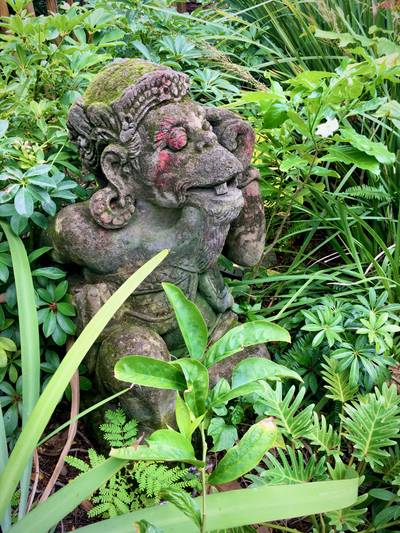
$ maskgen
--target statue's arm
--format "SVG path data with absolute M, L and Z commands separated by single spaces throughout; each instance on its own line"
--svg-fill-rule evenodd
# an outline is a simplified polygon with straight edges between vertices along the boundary
M 228 258 L 239 265 L 252 266 L 259 262 L 263 254 L 265 243 L 265 219 L 264 208 L 258 181 L 260 172 L 250 166 L 255 142 L 255 135 L 251 126 L 237 115 L 226 109 L 206 108 L 207 119 L 213 127 L 213 131 L 217 135 L 219 142 L 235 155 L 242 163 L 244 170 L 238 181 L 238 185 L 242 190 L 244 205 L 239 216 L 232 224 L 225 244 L 224 253 Z

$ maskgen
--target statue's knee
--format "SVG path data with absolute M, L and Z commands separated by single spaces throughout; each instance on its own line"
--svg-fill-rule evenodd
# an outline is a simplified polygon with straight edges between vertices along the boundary
M 127 355 L 143 355 L 166 361 L 170 361 L 170 355 L 167 346 L 161 337 L 151 329 L 140 326 L 130 326 L 126 324 L 120 324 L 102 342 L 97 356 L 96 377 L 99 384 L 103 388 L 111 392 L 118 392 L 131 384 L 117 380 L 114 375 L 114 367 L 118 360 Z M 174 391 L 151 388 L 134 385 L 131 390 L 120 397 L 121 404 L 129 415 L 137 419 L 144 431 L 149 431 L 163 425 L 173 423 L 174 404 L 176 395 Z

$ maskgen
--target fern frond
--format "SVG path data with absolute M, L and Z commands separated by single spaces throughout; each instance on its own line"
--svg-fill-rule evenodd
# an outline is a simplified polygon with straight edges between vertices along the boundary
M 338 402 L 345 403 L 355 398 L 358 389 L 358 385 L 351 385 L 349 381 L 348 373 L 342 370 L 338 371 L 338 361 L 336 360 L 325 357 L 325 362 L 322 366 L 321 374 L 325 382 L 324 386 L 328 392 L 326 396 Z
M 383 474 L 384 481 L 389 482 L 393 482 L 400 474 L 400 448 L 398 444 L 393 448 L 388 448 L 388 456 L 382 461 L 382 465 L 376 466 L 375 471 L 379 473 Z
M 268 384 L 264 382 L 264 391 L 262 395 L 263 410 L 265 415 L 275 417 L 278 425 L 284 435 L 289 437 L 296 442 L 301 436 L 305 436 L 310 431 L 311 425 L 311 420 L 314 403 L 299 412 L 297 412 L 302 405 L 302 401 L 305 394 L 306 390 L 303 386 L 295 396 L 295 386 L 292 386 L 284 398 L 282 391 L 282 383 L 277 381 L 275 390 Z
M 170 488 L 177 490 L 182 490 L 185 488 L 199 488 L 199 482 L 196 476 L 190 473 L 189 468 L 182 468 L 178 466 L 172 468 L 152 462 L 143 462 L 135 463 L 134 470 L 134 476 L 138 484 L 138 489 L 145 494 L 147 498 L 154 499 L 154 503 L 160 502 L 159 493 L 163 490 Z
M 347 508 L 329 512 L 324 514 L 328 519 L 330 526 L 334 527 L 336 532 L 353 531 L 358 531 L 359 526 L 365 523 L 365 515 L 367 511 L 367 507 L 357 507 L 360 505 L 368 498 L 368 494 L 364 494 L 359 497 L 354 505 Z
M 370 200 L 386 201 L 391 200 L 391 196 L 381 187 L 374 187 L 367 185 L 362 185 L 358 186 L 355 186 L 347 188 L 344 194 L 350 196 L 354 198 L 360 198 Z
M 285 451 L 278 449 L 279 459 L 272 453 L 268 452 L 264 460 L 267 470 L 262 469 L 259 477 L 251 475 L 247 476 L 257 486 L 264 484 L 292 484 L 306 482 L 323 480 L 327 479 L 326 466 L 326 457 L 321 457 L 319 461 L 312 455 L 307 461 L 301 451 L 297 449 L 297 454 L 291 447 L 287 447 Z
M 82 460 L 76 457 L 67 455 L 65 458 L 65 462 L 82 473 L 87 472 L 90 468 L 90 466 Z
M 319 418 L 317 413 L 313 412 L 313 422 L 309 432 L 305 437 L 310 440 L 312 445 L 319 446 L 318 451 L 326 453 L 329 456 L 335 456 L 340 455 L 340 439 L 339 434 L 335 432 L 331 424 L 328 425 L 325 417 L 321 414 Z
M 343 426 L 346 433 L 346 438 L 352 442 L 354 447 L 353 453 L 355 457 L 369 464 L 374 471 L 378 467 L 383 467 L 385 458 L 389 457 L 389 452 L 384 448 L 395 444 L 394 439 L 398 437 L 400 429 L 400 414 L 399 399 L 396 388 L 393 384 L 390 388 L 385 383 L 380 391 L 376 388 L 374 393 L 370 393 L 360 400 L 344 407 L 346 416 L 342 417 L 343 421 Z
M 108 410 L 105 415 L 106 422 L 98 427 L 103 433 L 104 439 L 114 448 L 129 446 L 137 435 L 137 421 L 133 419 L 126 422 L 126 416 L 123 410 L 119 408 L 115 410 Z

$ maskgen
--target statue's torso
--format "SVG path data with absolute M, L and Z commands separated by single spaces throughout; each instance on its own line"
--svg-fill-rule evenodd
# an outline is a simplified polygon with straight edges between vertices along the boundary
M 161 282 L 167 281 L 179 286 L 189 298 L 195 299 L 198 291 L 198 277 L 208 272 L 216 264 L 224 243 L 230 225 L 216 226 L 209 221 L 200 210 L 190 207 L 177 210 L 162 210 L 140 205 L 127 226 L 111 231 L 98 225 L 91 216 L 87 202 L 68 206 L 61 210 L 55 222 L 52 241 L 56 244 L 55 257 L 64 262 L 71 262 L 83 266 L 83 276 L 87 285 L 106 284 L 110 293 L 114 292 L 131 274 L 162 249 L 169 249 L 170 253 L 161 265 L 151 274 L 144 281 L 127 302 L 124 309 L 126 315 L 152 326 L 161 333 L 170 330 L 170 324 L 174 323 L 173 314 L 162 289 Z

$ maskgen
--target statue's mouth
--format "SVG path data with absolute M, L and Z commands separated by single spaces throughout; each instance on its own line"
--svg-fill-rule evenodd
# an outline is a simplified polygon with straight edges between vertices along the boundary
M 201 196 L 209 198 L 209 200 L 228 202 L 234 199 L 240 192 L 238 188 L 238 183 L 237 174 L 236 174 L 224 181 L 219 181 L 216 185 L 214 181 L 200 186 L 191 187 L 186 190 L 186 195 L 191 197 L 201 195 Z
M 238 186 L 237 173 L 224 181 L 212 182 L 199 186 L 186 189 L 186 204 L 199 208 L 213 215 L 224 218 L 232 219 L 237 217 L 243 205 L 243 196 Z

